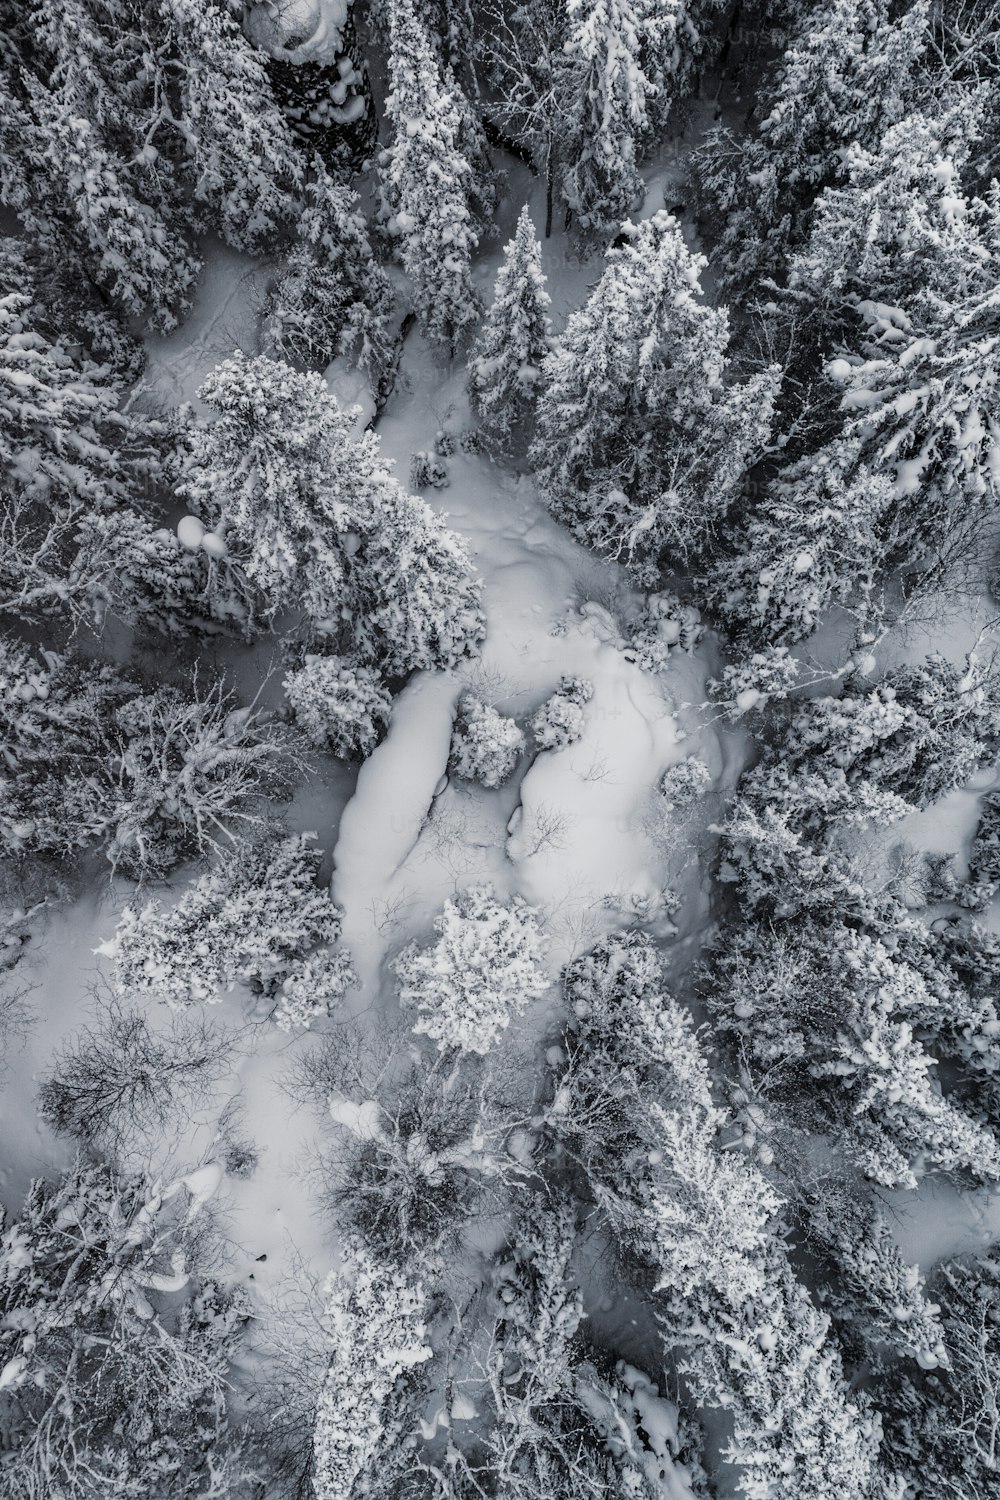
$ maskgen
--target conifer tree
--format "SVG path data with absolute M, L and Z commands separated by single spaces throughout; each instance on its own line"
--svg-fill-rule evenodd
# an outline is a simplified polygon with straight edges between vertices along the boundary
M 636 164 L 649 130 L 649 101 L 655 90 L 641 68 L 641 16 L 631 0 L 568 0 L 569 32 L 566 48 L 573 65 L 572 93 L 563 192 L 572 215 L 582 232 L 605 233 L 628 217 L 643 189 Z
M 423 1286 L 399 1269 L 379 1262 L 357 1237 L 349 1238 L 341 1269 L 329 1277 L 326 1286 L 326 1316 L 331 1342 L 331 1360 L 319 1398 L 313 1441 L 313 1488 L 318 1500 L 347 1500 L 362 1473 L 377 1460 L 383 1447 L 390 1456 L 401 1439 L 410 1389 L 421 1384 L 421 1366 L 433 1355 L 427 1337 L 430 1308 Z
M 356 434 L 354 414 L 343 411 L 317 374 L 298 374 L 270 358 L 235 355 L 210 375 L 200 393 L 217 418 L 190 426 L 181 492 L 194 509 L 225 540 L 232 565 L 240 567 L 271 613 L 293 604 L 305 608 L 308 629 L 333 652 L 341 648 L 392 676 L 402 676 L 418 667 L 448 665 L 474 650 L 483 633 L 477 586 L 463 545 L 420 500 L 405 493 L 389 471 L 372 433 Z
M 296 241 L 270 294 L 265 312 L 268 340 L 280 355 L 300 367 L 322 369 L 336 357 L 353 354 L 376 378 L 388 355 L 386 323 L 394 301 L 388 279 L 375 258 L 355 191 L 333 180 L 318 157 L 313 160 L 311 177 L 306 187 L 307 205 L 296 220 Z
M 226 242 L 251 254 L 266 245 L 292 216 L 302 168 L 288 124 L 270 91 L 265 60 L 246 38 L 235 14 L 217 0 L 161 0 L 158 17 L 170 46 L 160 101 L 164 125 L 171 125 L 180 136 L 181 172 L 191 182 L 196 199 L 204 204 Z
M 385 108 L 395 136 L 380 158 L 383 207 L 389 232 L 398 243 L 400 260 L 410 280 L 420 322 L 431 340 L 453 354 L 477 316 L 478 304 L 471 278 L 470 255 L 479 240 L 470 205 L 477 189 L 472 165 L 462 150 L 463 114 L 454 96 L 455 84 L 442 70 L 412 0 L 391 0 L 389 11 L 389 55 L 390 89 Z
M 715 20 L 725 8 L 721 0 L 643 0 L 638 9 L 640 20 L 644 69 L 652 88 L 650 111 L 651 119 L 657 131 L 662 131 L 667 123 L 672 107 L 690 92 L 693 78 L 704 57 Z
M 488 440 L 503 451 L 511 444 L 513 428 L 521 426 L 534 409 L 543 360 L 552 348 L 548 310 L 550 302 L 541 265 L 541 252 L 527 206 L 519 216 L 514 238 L 505 246 L 503 263 L 497 277 L 493 303 L 482 325 L 470 361 L 470 396 Z
M 843 180 L 846 148 L 855 143 L 867 148 L 878 144 L 885 129 L 906 113 L 909 84 L 928 40 L 928 5 L 920 0 L 898 22 L 890 17 L 888 0 L 834 0 L 819 12 L 808 8 L 801 19 L 801 29 L 782 58 L 756 134 L 739 140 L 724 128 L 713 133 L 696 158 L 696 169 L 710 212 L 719 218 L 720 237 L 713 259 L 722 272 L 724 292 L 738 293 L 767 276 L 782 278 L 787 253 L 801 245 L 808 231 L 810 208 L 823 188 Z
M 637 225 L 626 225 L 626 243 L 608 252 L 607 268 L 585 305 L 573 314 L 542 368 L 543 391 L 538 404 L 538 433 L 531 451 L 539 484 L 556 514 L 592 545 L 637 562 L 669 549 L 684 558 L 701 547 L 732 499 L 742 475 L 767 439 L 775 382 L 775 372 L 766 371 L 743 387 L 725 388 L 727 315 L 700 302 L 699 274 L 705 262 L 687 250 L 677 221 L 663 211 Z
M 2 183 L 3 199 L 45 244 L 48 256 L 74 256 L 83 275 L 110 296 L 126 315 L 148 315 L 162 332 L 174 326 L 187 312 L 200 263 L 194 236 L 210 222 L 239 249 L 258 250 L 290 215 L 302 170 L 288 127 L 271 94 L 264 62 L 225 3 L 163 0 L 139 9 L 122 0 L 34 0 L 11 15 L 0 65 L 0 142 L 10 161 Z
M 18 212 L 29 231 L 56 247 L 65 237 L 92 279 L 130 315 L 149 313 L 160 330 L 172 328 L 188 309 L 199 263 L 170 172 L 161 182 L 154 145 L 140 150 L 132 57 L 134 38 L 131 22 L 118 4 L 110 14 L 96 15 L 90 0 L 36 0 L 23 15 L 6 60 L 0 144 L 11 169 L 4 174 L 3 201 Z

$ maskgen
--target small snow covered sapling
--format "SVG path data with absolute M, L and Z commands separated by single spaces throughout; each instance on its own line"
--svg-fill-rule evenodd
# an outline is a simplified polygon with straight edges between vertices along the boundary
M 366 667 L 352 665 L 340 657 L 308 654 L 301 667 L 290 672 L 284 680 L 284 691 L 297 724 L 312 744 L 342 759 L 363 758 L 370 754 L 384 734 L 389 721 L 392 700 L 377 674 Z
M 418 491 L 430 488 L 440 489 L 448 487 L 450 480 L 447 466 L 437 454 L 428 450 L 419 450 L 412 455 L 409 473 L 409 485 L 412 490 Z
M 708 766 L 699 757 L 691 757 L 666 769 L 660 783 L 660 793 L 671 809 L 683 809 L 691 806 L 708 788 L 712 779 Z
M 704 633 L 699 610 L 692 605 L 683 604 L 678 596 L 668 591 L 651 594 L 647 599 L 643 616 L 632 632 L 630 653 L 641 667 L 647 671 L 658 672 L 666 669 L 671 651 L 678 649 L 688 653 L 692 652 Z
M 465 692 L 460 699 L 451 743 L 449 767 L 460 779 L 477 782 L 489 789 L 495 789 L 509 779 L 525 746 L 525 736 L 515 720 L 503 715 L 470 692 Z
M 593 684 L 586 679 L 570 676 L 562 676 L 558 690 L 539 709 L 532 718 L 529 726 L 536 744 L 540 750 L 561 750 L 581 739 L 585 725 L 584 706 L 593 697 Z
M 453 1050 L 484 1055 L 494 1046 L 514 1016 L 522 1014 L 527 1004 L 543 994 L 550 983 L 542 963 L 546 940 L 539 927 L 536 911 L 517 895 L 504 905 L 489 886 L 469 889 L 447 903 L 434 925 L 438 940 L 422 951 L 416 943 L 407 947 L 394 962 L 401 1006 L 418 1012 L 413 1031 L 430 1037 L 441 1052 Z
M 794 685 L 798 670 L 798 663 L 786 647 L 769 647 L 750 655 L 745 661 L 725 666 L 721 679 L 709 683 L 713 697 L 722 704 L 732 717 L 739 718 L 755 709 L 762 708 L 773 698 L 785 698 Z

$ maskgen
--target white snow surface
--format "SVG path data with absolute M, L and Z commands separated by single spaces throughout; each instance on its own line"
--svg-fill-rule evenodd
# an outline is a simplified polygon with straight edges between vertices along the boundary
M 315 829 L 333 864 L 332 891 L 344 910 L 344 936 L 361 981 L 349 1002 L 359 1014 L 396 1007 L 387 963 L 406 941 L 426 938 L 445 897 L 485 880 L 538 906 L 548 933 L 551 971 L 608 930 L 642 920 L 663 938 L 672 928 L 659 896 L 668 883 L 678 890 L 676 949 L 696 943 L 707 914 L 707 873 L 652 835 L 649 813 L 663 770 L 695 752 L 707 763 L 716 790 L 731 786 L 740 768 L 740 735 L 720 735 L 687 707 L 703 700 L 707 652 L 673 655 L 664 674 L 647 674 L 623 655 L 625 619 L 636 603 L 620 570 L 587 554 L 548 516 L 528 475 L 458 449 L 446 460 L 451 486 L 426 497 L 467 541 L 483 579 L 488 632 L 482 659 L 451 674 L 419 674 L 396 699 L 388 735 L 353 780 L 341 767 L 327 767 L 299 792 L 287 813 L 293 829 Z M 331 1123 L 356 1132 L 380 1128 L 372 1102 L 334 1101 L 326 1123 L 292 1107 L 279 1078 L 307 1041 L 254 1023 L 252 998 L 236 990 L 215 1009 L 225 1021 L 250 1029 L 215 1102 L 180 1139 L 163 1142 L 163 1181 L 186 1185 L 192 1211 L 219 1211 L 237 1251 L 220 1275 L 252 1286 L 261 1312 L 304 1277 L 320 1284 L 336 1260 L 336 1245 L 310 1179 L 318 1131 Z M 15 1212 L 31 1177 L 67 1163 L 74 1152 L 37 1119 L 35 1091 L 56 1050 L 85 1019 L 108 959 L 93 955 L 96 939 L 109 936 L 132 889 L 99 878 L 73 904 L 52 917 L 30 963 L 36 1023 L 0 1094 L 4 1140 L 0 1199 Z M 562 751 L 527 752 L 512 782 L 494 792 L 446 779 L 454 704 L 465 686 L 524 723 L 567 674 L 586 676 L 594 685 L 582 739 Z M 207 373 L 236 347 L 255 349 L 254 262 L 212 242 L 191 319 L 173 335 L 152 345 L 144 386 L 165 406 L 193 400 Z M 415 333 L 406 346 L 397 393 L 378 426 L 384 449 L 405 476 L 413 452 L 429 448 L 442 427 L 456 436 L 469 422 L 462 370 L 443 374 Z M 926 1267 L 944 1255 L 976 1248 L 1000 1234 L 1000 1202 L 994 1194 L 969 1194 L 937 1183 L 893 1199 L 904 1253 Z M 979 788 L 970 788 L 895 831 L 925 847 L 963 851 L 975 823 Z M 556 322 L 581 301 L 597 273 L 557 235 L 543 249 Z M 537 227 L 543 222 L 542 189 L 515 166 L 499 232 L 476 266 L 479 288 L 488 299 L 503 243 L 522 202 L 529 199 Z M 215 1152 L 219 1116 L 236 1099 L 260 1160 L 248 1179 L 223 1174 Z M 643 216 L 675 200 L 680 177 L 673 146 L 652 168 Z M 316 48 L 343 22 L 342 0 L 301 0 Z M 339 365 L 326 375 L 344 404 L 361 403 L 360 424 L 370 417 L 369 393 Z M 240 691 L 252 698 L 268 668 L 244 653 L 230 662 Z M 641 1307 L 604 1309 L 602 1326 L 636 1324 Z M 976 622 L 962 620 L 949 629 L 948 655 L 965 646 Z M 689 1493 L 679 1473 L 669 1470 L 662 1485 L 669 1500 Z M 451 1409 L 454 1420 L 472 1420 L 474 1404 L 460 1396 Z M 670 1429 L 665 1402 L 652 1441 L 657 1450 Z M 280 674 L 272 675 L 261 701 L 280 702 Z M 18 1375 L 5 1367 L 0 1385 Z

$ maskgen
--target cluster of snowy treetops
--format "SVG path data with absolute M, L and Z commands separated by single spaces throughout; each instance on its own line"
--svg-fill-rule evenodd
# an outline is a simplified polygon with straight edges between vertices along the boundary
M 33 892 L 1 919 L 5 974 L 67 873 L 108 863 L 130 892 L 109 942 L 110 999 L 41 1080 L 40 1113 L 81 1155 L 0 1224 L 0 1487 L 15 1500 L 272 1500 L 639 1500 L 716 1494 L 716 1480 L 750 1500 L 988 1500 L 1000 1469 L 1000 1261 L 993 1250 L 919 1274 L 892 1237 L 886 1196 L 939 1173 L 964 1186 L 1000 1183 L 1000 939 L 977 920 L 1000 887 L 997 797 L 986 797 L 968 871 L 890 847 L 892 827 L 995 763 L 1000 746 L 1000 672 L 982 645 L 958 668 L 941 655 L 876 672 L 885 633 L 943 597 L 991 584 L 1000 468 L 1000 8 L 989 0 L 748 0 L 734 11 L 719 0 L 374 0 L 358 16 L 383 88 L 379 141 L 355 180 L 288 104 L 237 0 L 2 0 L 0 30 L 0 851 L 4 886 Z M 309 757 L 366 758 L 389 729 L 394 695 L 414 671 L 455 669 L 485 637 L 478 582 L 463 542 L 396 479 L 378 444 L 321 378 L 334 360 L 362 368 L 382 409 L 413 319 L 440 359 L 466 365 L 471 450 L 531 471 L 555 518 L 681 617 L 709 616 L 725 647 L 717 710 L 748 725 L 762 748 L 717 825 L 719 920 L 682 1004 L 671 995 L 655 943 L 639 929 L 610 937 L 567 965 L 541 1080 L 516 1049 L 519 1024 L 555 983 L 541 912 L 483 885 L 459 891 L 389 969 L 408 1036 L 352 1104 L 341 1040 L 330 1032 L 305 1059 L 297 1088 L 335 1120 L 340 1261 L 325 1289 L 319 1369 L 304 1400 L 278 1372 L 257 1401 L 230 1401 L 253 1310 L 229 1277 L 206 1173 L 150 1176 L 152 1141 L 217 1087 L 236 1042 L 209 1009 L 240 986 L 287 1032 L 334 1015 L 356 978 L 315 848 L 279 816 Z M 263 267 L 259 352 L 235 351 L 204 380 L 195 408 L 160 409 L 142 384 L 146 343 L 183 325 L 216 236 Z M 523 727 L 469 690 L 457 704 L 448 773 L 491 790 L 582 735 L 592 684 L 568 677 Z M 732 109 L 698 140 L 687 185 L 706 257 L 676 210 L 647 201 L 642 168 L 704 108 L 702 79 Z M 544 184 L 544 224 L 521 210 L 487 306 L 472 270 L 515 156 Z M 595 265 L 590 292 L 555 330 L 542 241 L 565 230 Z M 217 667 L 263 646 L 281 660 L 280 694 L 241 699 Z M 802 644 L 833 618 L 847 641 L 841 668 L 813 692 Z M 651 1332 L 626 1350 L 595 1316 L 604 1278 Z M 661 788 L 670 808 L 698 799 L 707 773 L 692 759 Z M 727 1438 L 706 1444 L 698 1412 L 722 1410 Z M 253 1149 L 232 1138 L 225 1169 L 252 1173 Z M 454 1295 L 475 1229 L 481 1275 Z M 175 893 L 145 889 L 195 861 Z

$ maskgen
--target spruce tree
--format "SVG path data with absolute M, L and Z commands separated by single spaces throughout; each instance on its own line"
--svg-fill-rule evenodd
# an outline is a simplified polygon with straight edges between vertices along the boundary
M 401 263 L 411 283 L 418 317 L 429 338 L 452 355 L 477 316 L 478 304 L 471 277 L 470 256 L 479 239 L 470 205 L 477 189 L 473 168 L 462 149 L 463 115 L 455 96 L 456 84 L 443 71 L 412 0 L 391 0 L 389 15 L 389 57 L 390 91 L 384 108 L 395 133 L 380 159 L 383 205 L 389 233 L 397 242 Z
M 352 355 L 376 377 L 388 357 L 387 323 L 394 297 L 386 274 L 374 256 L 356 192 L 333 180 L 317 156 L 306 189 L 306 205 L 296 223 L 296 241 L 268 298 L 265 314 L 268 341 L 281 356 L 300 367 L 322 369 L 338 356 Z
M 232 356 L 211 374 L 199 393 L 216 417 L 189 427 L 181 492 L 198 515 L 225 541 L 231 565 L 241 569 L 271 615 L 288 606 L 304 608 L 306 630 L 333 652 L 341 650 L 396 677 L 421 667 L 450 665 L 475 648 L 483 630 L 476 585 L 463 545 L 420 500 L 403 492 L 381 456 L 377 439 L 371 433 L 355 434 L 355 415 L 342 409 L 317 374 L 300 374 L 267 357 Z
M 520 428 L 533 412 L 537 396 L 542 362 L 551 349 L 549 298 L 541 265 L 541 250 L 527 206 L 519 216 L 514 238 L 507 245 L 495 285 L 494 300 L 478 335 L 469 366 L 470 397 L 488 441 L 503 451 L 511 445 L 513 428 Z
M 643 191 L 636 164 L 649 130 L 649 101 L 655 90 L 641 68 L 641 17 L 631 0 L 568 0 L 569 34 L 566 48 L 573 65 L 572 96 L 563 190 L 571 214 L 582 232 L 606 233 L 628 216 Z
M 909 87 L 928 39 L 928 6 L 920 0 L 898 21 L 889 18 L 889 0 L 834 0 L 818 14 L 810 7 L 802 18 L 801 29 L 781 60 L 756 133 L 738 140 L 726 128 L 714 131 L 696 157 L 695 168 L 708 211 L 720 228 L 713 261 L 721 270 L 724 292 L 739 293 L 768 276 L 783 280 L 787 255 L 801 245 L 807 233 L 811 206 L 824 187 L 843 181 L 846 149 L 856 142 L 867 148 L 878 144 L 885 129 L 906 113 Z
M 656 557 L 667 547 L 683 558 L 700 548 L 732 499 L 742 474 L 767 439 L 775 376 L 768 370 L 743 387 L 725 388 L 728 323 L 725 311 L 708 307 L 700 299 L 699 275 L 705 261 L 687 250 L 678 222 L 662 211 L 649 220 L 625 227 L 625 243 L 607 253 L 607 267 L 587 302 L 571 318 L 542 367 L 543 391 L 538 404 L 538 434 L 531 450 L 538 481 L 554 512 L 592 545 L 637 562 Z

